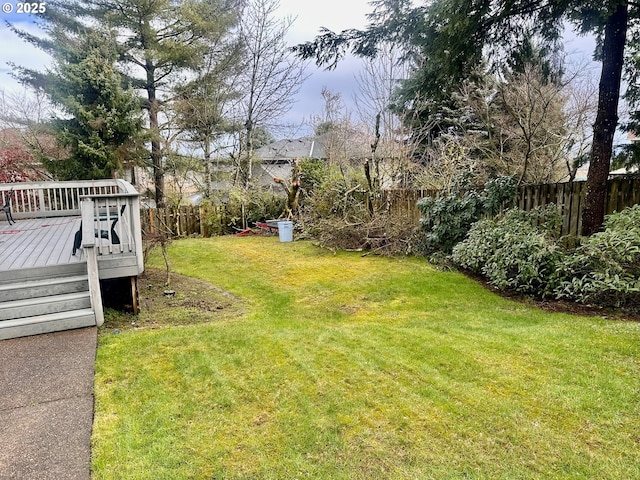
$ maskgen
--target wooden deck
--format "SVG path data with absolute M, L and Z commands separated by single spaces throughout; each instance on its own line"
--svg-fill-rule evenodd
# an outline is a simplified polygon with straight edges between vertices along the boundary
M 0 218 L 0 272 L 82 262 L 84 259 L 79 252 L 72 256 L 72 252 L 74 236 L 80 226 L 81 216 L 69 217 L 38 218 L 18 220 L 11 227 L 4 218 Z
M 0 216 L 0 340 L 95 325 L 100 327 L 104 323 L 102 281 L 111 280 L 110 288 L 121 279 L 129 282 L 134 311 L 137 311 L 136 277 L 144 270 L 139 195 L 133 186 L 120 179 L 69 182 L 25 182 L 17 184 L 0 184 L 0 199 L 8 203 L 17 222 L 10 226 L 4 215 Z M 74 240 L 78 231 L 82 233 L 81 248 L 72 256 Z

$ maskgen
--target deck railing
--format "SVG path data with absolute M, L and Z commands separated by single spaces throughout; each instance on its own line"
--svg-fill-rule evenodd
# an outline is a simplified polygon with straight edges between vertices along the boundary
M 125 181 L 124 180 L 99 180 L 56 182 L 30 182 L 7 184 L 0 184 L 0 204 L 8 200 L 14 219 L 58 217 L 63 216 L 81 216 L 83 225 L 93 225 L 92 231 L 96 233 L 96 253 L 100 256 L 120 254 L 136 254 L 139 271 L 143 271 L 143 257 L 139 195 L 133 186 Z M 81 204 L 84 199 L 90 199 L 93 203 L 92 214 L 82 213 Z
M 138 259 L 142 263 L 142 242 L 139 198 L 138 194 L 123 193 L 121 194 L 91 195 L 81 195 L 81 200 L 90 199 L 92 204 L 91 215 L 83 212 L 82 219 L 83 224 L 87 223 L 95 225 L 93 229 L 95 233 L 97 253 L 99 256 L 128 253 L 139 254 Z
M 30 182 L 6 184 L 0 184 L 0 202 L 4 203 L 6 196 L 9 195 L 9 201 L 14 218 L 35 218 L 80 215 L 80 201 L 82 196 L 93 195 L 100 195 L 124 193 L 137 193 L 130 184 L 121 180 L 94 180 L 92 181 L 39 182 Z

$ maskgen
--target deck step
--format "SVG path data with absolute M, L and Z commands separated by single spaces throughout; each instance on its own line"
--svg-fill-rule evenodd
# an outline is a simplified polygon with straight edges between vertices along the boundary
M 6 284 L 0 284 L 0 302 L 4 302 L 69 293 L 74 293 L 84 291 L 88 291 L 88 276 L 85 274 L 64 277 L 46 278 L 38 280 L 28 281 L 21 281 L 16 283 Z
M 28 317 L 42 315 L 52 313 L 65 312 L 92 307 L 89 292 L 86 291 L 47 296 L 9 301 L 0 303 L 0 321 L 10 320 L 22 317 Z M 0 323 L 0 327 L 4 326 Z
M 10 284 L 18 282 L 35 281 L 54 278 L 60 278 L 70 276 L 82 275 L 87 273 L 87 267 L 86 262 L 77 262 L 79 263 L 55 265 L 37 268 L 28 268 L 17 270 L 12 270 L 9 272 L 1 272 L 4 274 L 0 276 L 0 285 Z
M 96 325 L 95 315 L 92 309 L 88 308 L 67 312 L 62 312 L 22 318 L 7 320 L 0 322 L 0 340 L 53 332 L 71 329 L 87 327 Z
M 0 275 L 0 340 L 53 332 L 96 325 L 96 316 L 92 308 L 86 262 L 77 264 L 59 265 L 43 268 L 36 268 L 11 271 L 11 275 Z

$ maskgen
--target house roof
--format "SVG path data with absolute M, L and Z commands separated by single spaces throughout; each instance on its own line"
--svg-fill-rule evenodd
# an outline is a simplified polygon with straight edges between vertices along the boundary
M 326 158 L 324 147 L 318 139 L 310 138 L 292 139 L 280 140 L 256 149 L 255 156 L 265 161 L 292 160 L 298 158 Z
M 610 172 L 610 175 L 631 175 L 636 174 L 640 171 L 639 170 L 638 166 L 632 166 L 628 168 L 624 167 Z

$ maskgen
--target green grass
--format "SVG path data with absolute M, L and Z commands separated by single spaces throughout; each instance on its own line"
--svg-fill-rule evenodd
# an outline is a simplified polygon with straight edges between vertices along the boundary
M 547 478 L 622 479 L 640 478 L 640 324 L 545 312 L 495 295 L 458 273 L 436 271 L 421 259 L 364 257 L 350 253 L 332 254 L 305 242 L 279 243 L 276 238 L 228 238 L 177 240 L 170 249 L 173 270 L 220 286 L 245 303 L 235 314 L 198 324 L 124 330 L 115 336 L 107 323 L 100 336 L 96 370 L 96 411 L 93 439 L 93 476 L 97 479 L 346 479 Z

